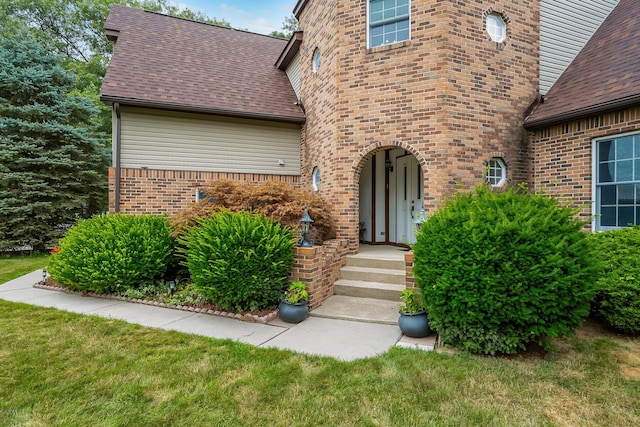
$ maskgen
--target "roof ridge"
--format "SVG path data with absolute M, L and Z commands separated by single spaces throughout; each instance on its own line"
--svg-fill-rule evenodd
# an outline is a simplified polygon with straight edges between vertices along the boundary
M 279 37 L 274 36 L 265 34 L 258 33 L 244 29 L 234 28 L 230 26 L 228 27 L 221 25 L 209 22 L 200 21 L 183 17 L 171 15 L 164 13 L 156 11 L 151 10 L 119 5 L 123 7 L 131 9 L 140 10 L 140 11 L 157 15 L 164 17 L 172 18 L 194 23 L 206 25 L 223 29 L 241 32 L 260 36 L 267 37 L 280 40 L 286 40 Z

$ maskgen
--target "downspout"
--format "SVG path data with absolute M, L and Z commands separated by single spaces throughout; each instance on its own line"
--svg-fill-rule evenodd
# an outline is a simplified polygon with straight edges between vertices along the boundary
M 115 202 L 114 212 L 120 212 L 121 184 L 121 118 L 120 105 L 116 101 L 113 106 L 116 116 L 115 138 L 114 141 L 115 145 L 114 150 L 114 189 L 114 204 Z

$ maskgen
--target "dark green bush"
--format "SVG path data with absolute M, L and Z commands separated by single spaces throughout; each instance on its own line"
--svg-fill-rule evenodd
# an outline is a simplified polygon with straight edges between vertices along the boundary
M 415 276 L 422 291 L 433 329 L 437 330 L 444 342 L 473 353 L 493 354 L 498 353 L 513 354 L 535 341 L 548 348 L 548 337 L 565 336 L 581 324 L 589 312 L 589 304 L 593 297 L 593 269 L 581 222 L 573 218 L 575 211 L 561 206 L 551 197 L 513 190 L 497 193 L 480 186 L 474 192 L 457 195 L 431 217 L 421 228 L 414 248 Z
M 602 259 L 603 270 L 596 284 L 596 301 L 593 308 L 596 313 L 602 316 L 609 325 L 622 332 L 631 335 L 640 335 L 640 225 L 636 227 L 591 234 L 589 240 L 598 257 Z
M 293 246 L 294 242 L 290 229 L 274 222 L 263 216 L 246 212 L 231 212 L 223 210 L 208 218 L 200 219 L 197 227 L 191 227 L 180 239 L 184 247 L 183 251 L 194 287 L 204 296 L 221 308 L 232 311 L 255 311 L 276 306 L 287 286 L 287 279 L 293 264 Z
M 162 278 L 172 251 L 172 239 L 168 217 L 147 215 L 133 216 L 121 214 L 95 216 L 70 228 L 60 243 L 60 250 L 52 255 L 49 262 L 49 271 L 53 279 L 62 285 L 77 290 L 90 291 L 98 293 L 121 293 L 130 288 L 136 288 L 150 281 Z

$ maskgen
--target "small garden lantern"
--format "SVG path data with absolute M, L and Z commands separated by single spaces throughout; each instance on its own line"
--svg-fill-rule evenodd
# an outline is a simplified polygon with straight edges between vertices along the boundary
M 175 291 L 176 285 L 176 281 L 172 280 L 168 282 L 169 286 L 170 294 L 173 294 Z
M 413 222 L 415 227 L 419 231 L 423 223 L 427 221 L 428 218 L 424 209 L 424 207 L 422 207 L 419 214 L 415 217 Z
M 45 266 L 42 270 L 42 278 L 43 282 L 46 282 L 47 276 L 47 270 Z
M 309 247 L 313 246 L 313 241 L 306 240 L 310 231 L 310 225 L 315 221 L 309 216 L 307 208 L 305 205 L 304 210 L 304 214 L 300 220 L 301 224 L 301 230 L 302 238 L 299 243 L 299 247 Z

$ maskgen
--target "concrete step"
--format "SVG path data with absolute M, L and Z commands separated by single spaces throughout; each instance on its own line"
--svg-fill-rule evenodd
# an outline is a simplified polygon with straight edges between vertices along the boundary
M 310 316 L 326 318 L 385 324 L 393 325 L 397 325 L 399 314 L 398 310 L 399 302 L 397 301 L 385 300 L 338 295 L 334 295 L 325 300 L 321 305 L 310 312 Z
M 399 270 L 405 271 L 405 264 L 404 260 L 398 259 L 372 258 L 374 257 L 364 257 L 359 254 L 357 255 L 347 255 L 346 260 L 346 266 L 358 267 L 373 268 L 377 268 Z
M 340 270 L 340 279 L 370 282 L 377 282 L 401 285 L 405 285 L 405 271 L 403 270 L 377 268 L 346 266 Z
M 370 298 L 384 300 L 396 301 L 399 305 L 400 301 L 400 293 L 405 289 L 404 285 L 376 282 L 369 282 L 343 279 L 339 279 L 334 284 L 334 295 L 340 295 L 353 297 Z

